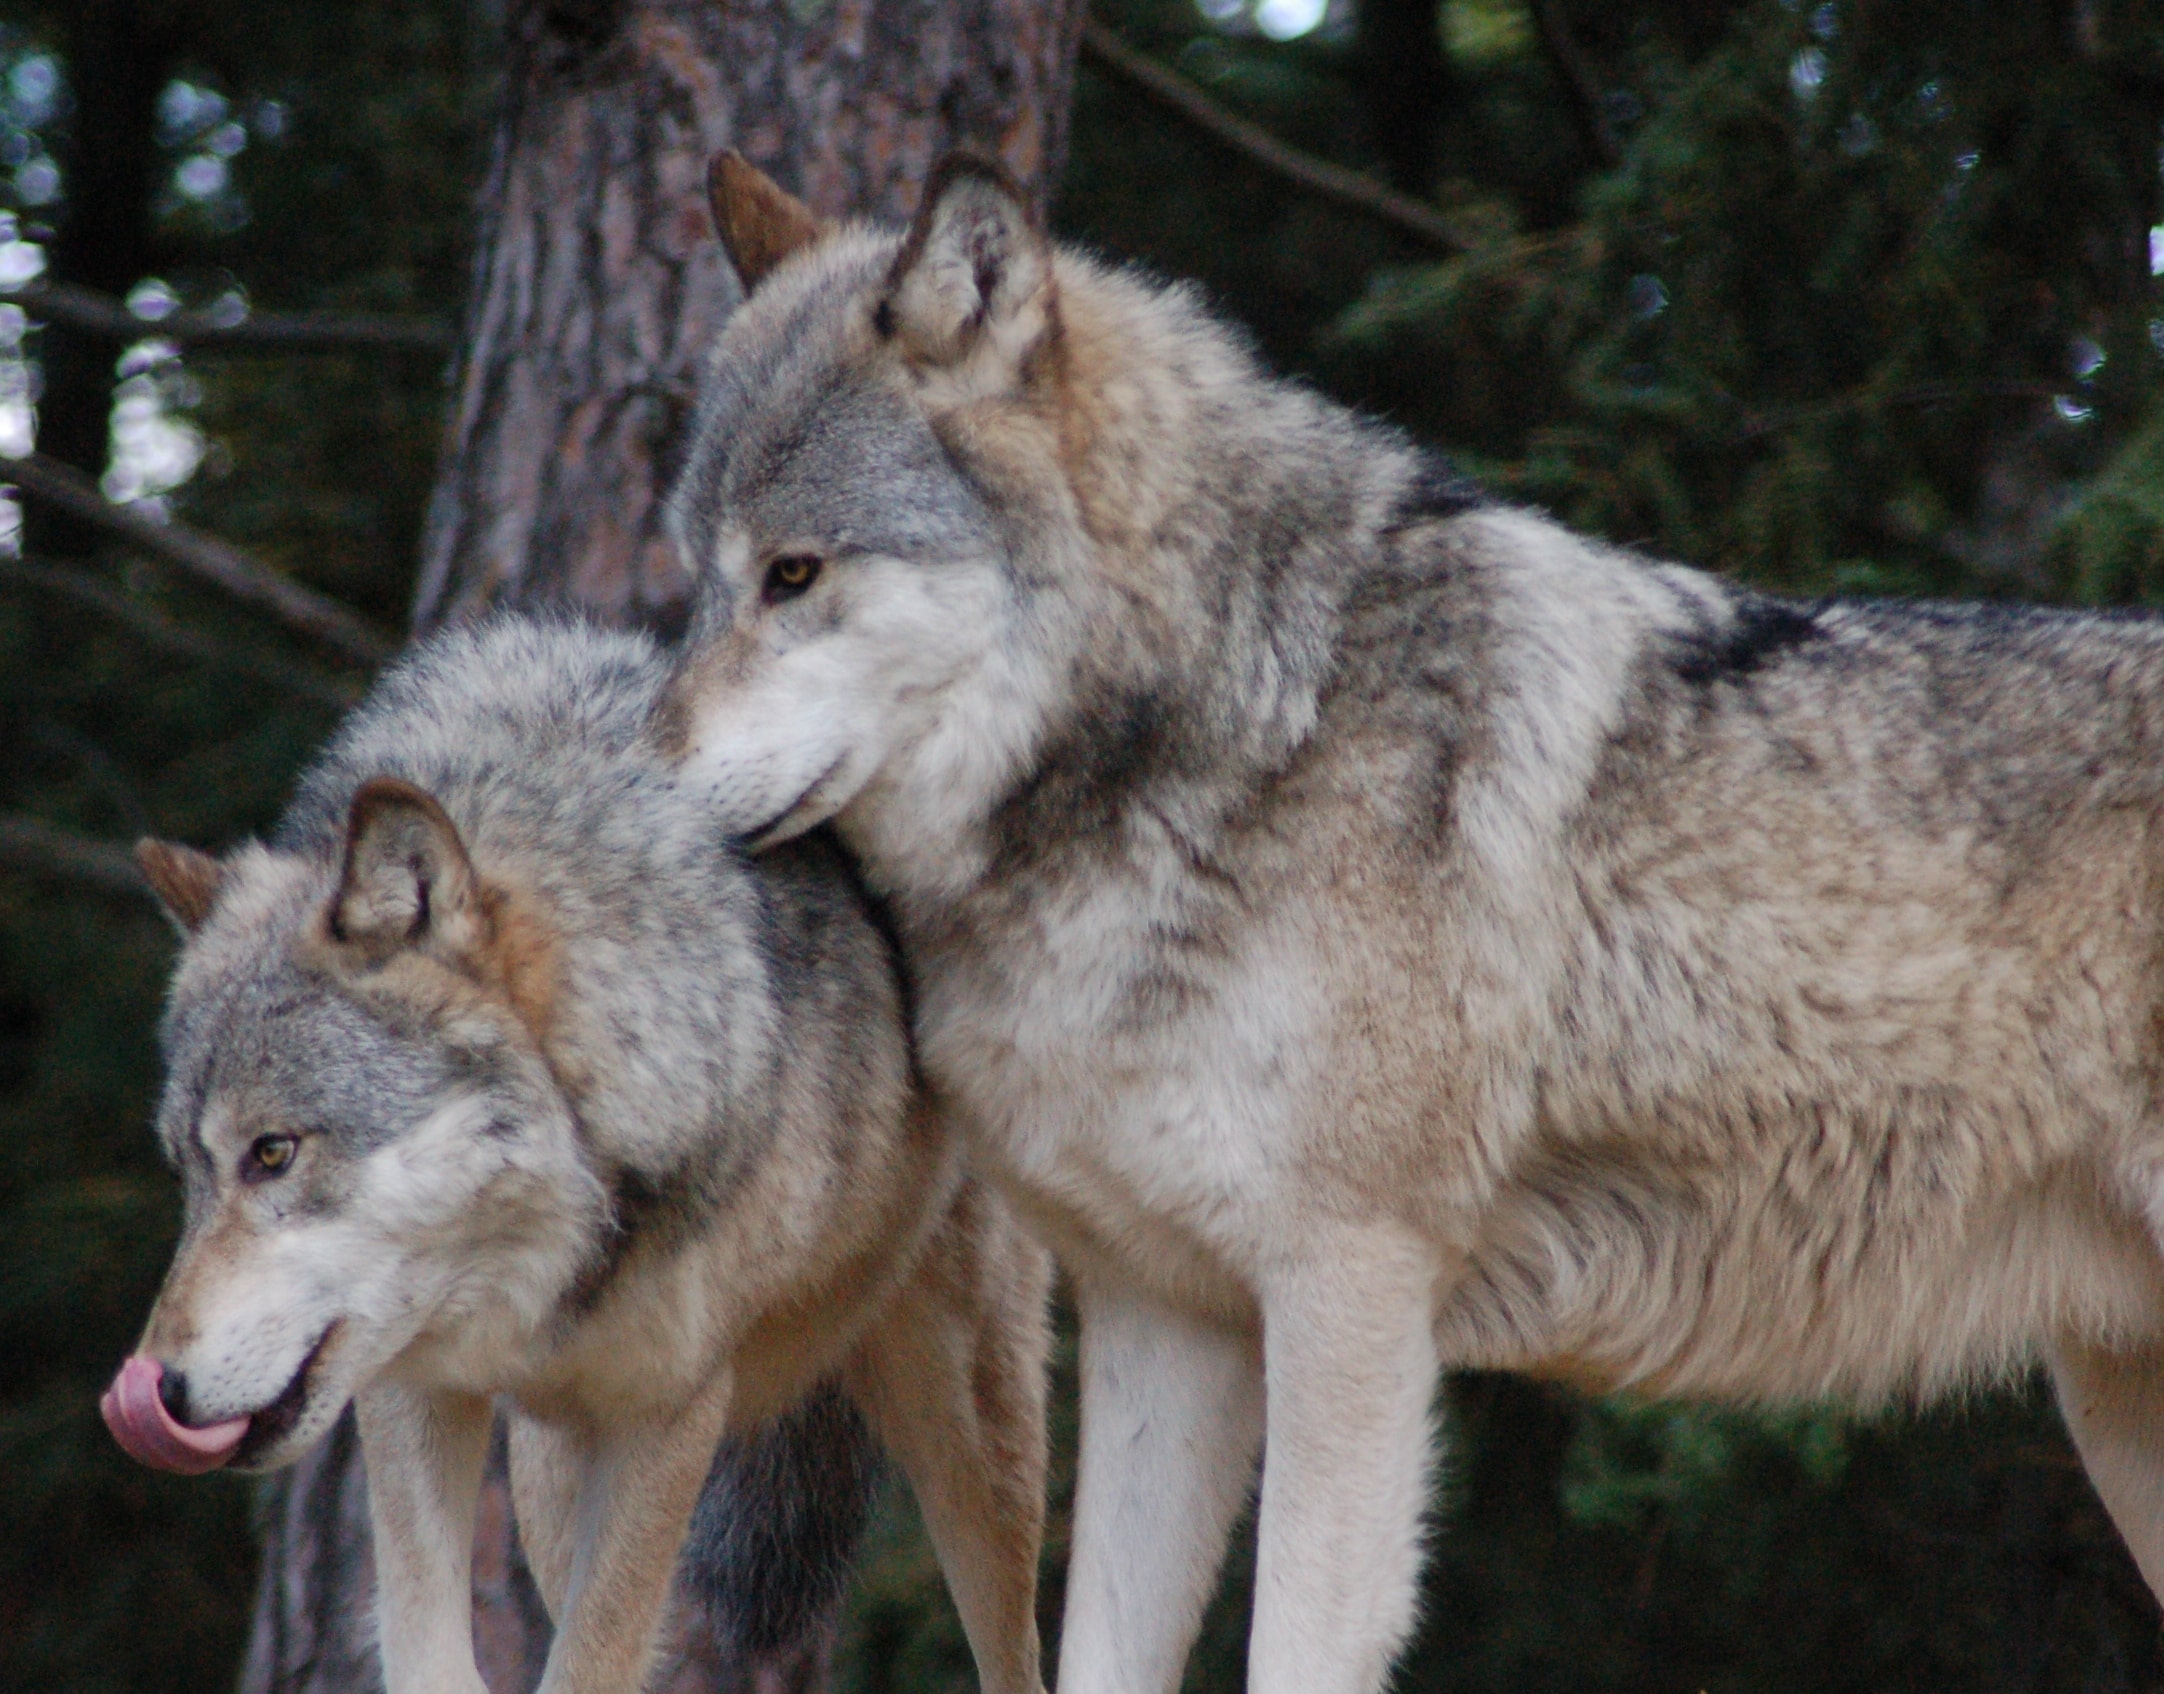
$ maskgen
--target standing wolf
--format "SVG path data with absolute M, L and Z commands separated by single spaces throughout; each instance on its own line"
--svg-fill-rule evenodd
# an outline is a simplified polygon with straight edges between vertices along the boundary
M 525 1548 L 559 1630 L 542 1687 L 549 1694 L 630 1694 L 640 1686 L 681 1542 L 722 1433 L 771 1417 L 835 1372 L 913 1482 L 990 1694 L 1040 1694 L 1033 1601 L 1042 1491 L 1043 1257 L 958 1170 L 953 1140 L 916 1092 L 894 959 L 832 847 L 818 841 L 748 867 L 639 741 L 666 671 L 646 641 L 582 628 L 505 622 L 436 641 L 388 677 L 311 772 L 275 841 L 224 860 L 146 843 L 144 869 L 187 935 L 163 1032 L 170 1071 L 158 1131 L 186 1186 L 187 1229 L 143 1340 L 106 1399 L 107 1421 L 129 1452 L 170 1470 L 269 1469 L 294 1460 L 354 1400 L 360 1416 L 378 1563 L 383 1657 L 390 1694 L 477 1694 L 467 1567 L 492 1394 L 513 1401 L 512 1486 Z
M 658 729 L 729 826 L 772 844 L 830 818 L 899 917 L 925 1067 L 990 1171 L 1072 1268 L 1082 1323 L 1082 1455 L 1059 1694 L 1162 1694 L 1174 1688 L 1267 1423 L 1250 1684 L 1260 1694 L 1364 1694 L 1379 1687 L 1412 1615 L 1438 1366 L 1519 1368 L 1595 1387 L 1736 1398 L 1925 1396 L 2048 1357 L 2081 1454 L 2152 1587 L 2164 1582 L 2164 956 L 2164 626 L 1982 608 L 1784 604 L 1588 543 L 1534 515 L 1484 503 L 1393 434 L 1267 374 L 1192 298 L 1050 248 L 994 170 L 950 161 L 907 233 L 825 228 L 737 160 L 716 167 L 717 222 L 757 289 L 724 332 L 675 514 L 701 602 Z

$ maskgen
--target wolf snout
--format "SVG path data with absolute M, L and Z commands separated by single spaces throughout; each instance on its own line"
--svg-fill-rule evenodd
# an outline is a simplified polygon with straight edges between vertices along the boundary
M 165 1366 L 154 1358 L 139 1354 L 127 1358 L 100 1403 L 101 1414 L 117 1442 L 132 1458 L 151 1467 L 184 1474 L 202 1474 L 220 1467 L 231 1457 L 246 1435 L 251 1421 L 246 1415 L 199 1427 L 183 1424 L 167 1404 Z

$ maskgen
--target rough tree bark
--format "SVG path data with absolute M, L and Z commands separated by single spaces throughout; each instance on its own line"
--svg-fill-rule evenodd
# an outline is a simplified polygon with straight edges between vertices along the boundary
M 747 6 L 559 0 L 515 10 L 507 106 L 484 198 L 483 252 L 450 438 L 425 544 L 415 620 L 420 628 L 499 600 L 570 599 L 630 619 L 666 621 L 685 590 L 661 530 L 658 506 L 702 351 L 738 298 L 735 280 L 713 241 L 703 194 L 707 158 L 731 144 L 823 214 L 907 218 L 929 165 L 957 142 L 989 148 L 1045 195 L 1063 154 L 1073 46 L 1083 9 L 1077 0 L 771 0 Z
M 825 214 L 905 218 L 935 157 L 958 143 L 990 150 L 1045 197 L 1063 159 L 1079 0 L 595 0 L 513 0 L 506 22 L 507 86 L 482 200 L 479 254 L 447 439 L 424 541 L 413 623 L 418 632 L 500 605 L 577 604 L 607 617 L 670 631 L 680 622 L 687 586 L 661 532 L 660 515 L 702 354 L 740 295 L 713 238 L 703 192 L 707 159 L 731 145 Z M 266 1555 L 241 1694 L 368 1694 L 382 1685 L 372 1642 L 372 1576 L 359 1456 L 349 1423 L 265 1499 Z M 797 1620 L 789 1640 L 761 1642 L 759 1622 L 688 1602 L 680 1607 L 670 1693 L 807 1690 L 825 1684 L 834 1617 Z M 537 1681 L 549 1632 L 512 1532 L 499 1450 L 484 1504 L 474 1583 L 480 1665 L 493 1694 L 522 1694 Z M 723 1451 L 708 1502 L 737 1502 L 812 1472 L 863 1473 L 866 1435 L 830 1407 L 764 1433 L 758 1453 Z M 823 1522 L 791 1520 L 790 1535 L 834 1535 L 851 1489 Z

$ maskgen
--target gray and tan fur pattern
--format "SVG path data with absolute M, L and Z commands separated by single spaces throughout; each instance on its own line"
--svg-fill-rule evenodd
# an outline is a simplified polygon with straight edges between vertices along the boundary
M 559 1630 L 542 1687 L 549 1694 L 626 1694 L 640 1686 L 687 1524 L 723 1432 L 758 1425 L 835 1376 L 915 1485 L 989 1692 L 1040 1694 L 1032 1594 L 1041 1515 L 1045 1262 L 983 1190 L 962 1178 L 953 1139 L 917 1091 L 893 953 L 833 846 L 817 840 L 749 866 L 638 739 L 667 670 L 650 642 L 577 626 L 502 622 L 436 640 L 389 674 L 309 773 L 276 838 L 217 861 L 165 847 L 145 859 L 187 934 L 163 1034 L 170 1075 L 158 1130 L 186 1185 L 187 1229 L 139 1355 L 162 1364 L 167 1407 L 183 1427 L 250 1422 L 233 1463 L 258 1470 L 289 1462 L 355 1401 L 368 1465 L 390 1694 L 479 1694 L 467 1600 L 472 1518 L 493 1395 L 511 1401 L 513 1490 L 525 1548 Z
M 2088 1468 L 2153 1587 L 2164 1583 L 2164 1037 L 2164 625 L 1999 609 L 1778 602 L 1588 542 L 1536 515 L 1480 501 L 1399 437 L 1270 376 L 1192 297 L 1049 247 L 997 173 L 962 162 L 936 176 L 908 235 L 854 227 L 799 241 L 723 333 L 676 516 L 701 603 L 659 730 L 726 825 L 773 843 L 830 818 L 896 913 L 914 978 L 921 1059 L 990 1172 L 1071 1269 L 1081 1316 L 1082 1445 L 1061 1694 L 1171 1694 L 1267 1428 L 1250 1685 L 1259 1694 L 1373 1694 L 1412 1618 L 1436 1370 L 1504 1366 L 1601 1387 L 1736 1399 L 1928 1397 L 2047 1358 Z

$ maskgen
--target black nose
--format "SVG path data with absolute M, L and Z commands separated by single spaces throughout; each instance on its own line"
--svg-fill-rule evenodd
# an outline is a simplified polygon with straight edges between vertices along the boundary
M 162 1372 L 159 1387 L 159 1397 L 169 1415 L 177 1422 L 184 1425 L 190 1424 L 187 1412 L 187 1391 L 184 1373 L 171 1367 L 161 1367 Z

